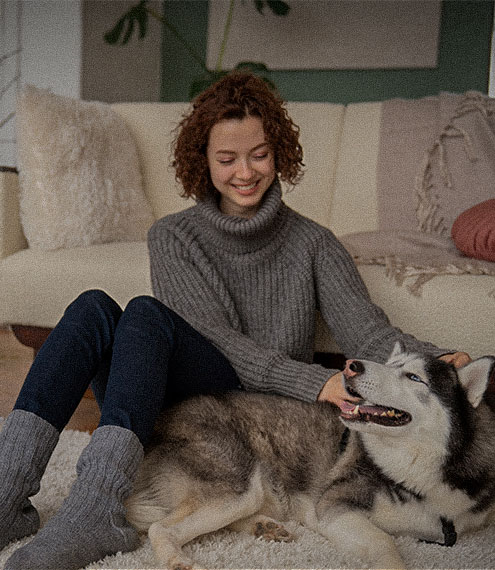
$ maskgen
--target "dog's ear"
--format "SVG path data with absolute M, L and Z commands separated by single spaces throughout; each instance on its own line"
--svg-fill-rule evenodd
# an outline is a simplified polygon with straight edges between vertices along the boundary
M 396 341 L 393 348 L 391 353 L 389 359 L 392 359 L 397 357 L 404 352 L 405 347 L 404 346 L 401 341 Z
M 491 375 L 495 368 L 495 357 L 486 356 L 475 360 L 472 362 L 457 370 L 459 379 L 465 390 L 469 401 L 473 407 L 477 407 L 481 401 L 490 379 Z

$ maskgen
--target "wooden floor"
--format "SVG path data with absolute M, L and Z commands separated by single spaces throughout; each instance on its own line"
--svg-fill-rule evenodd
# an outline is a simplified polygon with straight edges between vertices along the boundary
M 32 362 L 33 356 L 33 351 L 19 343 L 10 331 L 0 328 L 0 417 L 6 417 L 13 407 L 22 384 Z M 83 431 L 93 431 L 97 426 L 99 419 L 99 413 L 97 404 L 94 399 L 84 398 L 67 427 L 71 429 Z

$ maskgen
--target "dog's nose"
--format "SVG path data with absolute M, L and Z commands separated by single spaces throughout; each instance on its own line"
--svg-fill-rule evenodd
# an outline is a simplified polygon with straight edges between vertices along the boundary
M 346 368 L 345 371 L 347 372 L 347 376 L 350 377 L 360 374 L 364 373 L 365 369 L 364 365 L 361 361 L 357 360 L 347 360 L 346 364 Z
M 350 369 L 354 372 L 358 374 L 360 374 L 364 372 L 365 370 L 363 363 L 357 360 L 353 360 L 350 364 Z

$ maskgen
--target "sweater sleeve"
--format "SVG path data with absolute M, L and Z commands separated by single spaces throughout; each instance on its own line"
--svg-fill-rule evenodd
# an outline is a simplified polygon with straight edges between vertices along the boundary
M 202 252 L 178 238 L 173 232 L 158 222 L 150 230 L 148 238 L 152 287 L 155 297 L 174 310 L 209 340 L 224 354 L 236 371 L 244 388 L 251 391 L 275 393 L 306 401 L 315 401 L 324 384 L 336 371 L 325 368 L 317 364 L 309 364 L 297 361 L 276 350 L 261 346 L 241 332 L 239 320 L 233 303 L 221 279 L 210 264 L 204 259 L 196 259 Z
M 384 362 L 388 359 L 396 342 L 400 341 L 405 350 L 437 356 L 454 351 L 447 349 L 441 349 L 430 343 L 421 341 L 393 326 L 382 309 L 372 302 L 371 298 L 350 254 L 331 232 L 326 232 L 321 238 L 315 260 L 315 268 L 319 306 L 322 315 L 339 346 L 346 356 L 353 358 L 360 358 Z

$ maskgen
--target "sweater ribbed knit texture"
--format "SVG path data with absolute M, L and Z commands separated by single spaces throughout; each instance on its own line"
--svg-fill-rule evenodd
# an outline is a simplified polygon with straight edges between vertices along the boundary
M 245 389 L 254 391 L 275 393 L 314 402 L 326 381 L 336 372 L 312 363 L 315 334 L 316 311 L 319 310 L 340 348 L 347 357 L 386 361 L 396 341 L 401 340 L 406 349 L 438 355 L 447 352 L 403 333 L 392 326 L 383 311 L 372 302 L 352 259 L 331 231 L 295 212 L 283 203 L 279 184 L 277 180 L 267 192 L 256 215 L 247 219 L 222 214 L 213 198 L 198 202 L 195 206 L 157 221 L 150 230 L 148 238 L 153 292 L 157 298 L 174 310 L 220 349 L 234 367 Z

